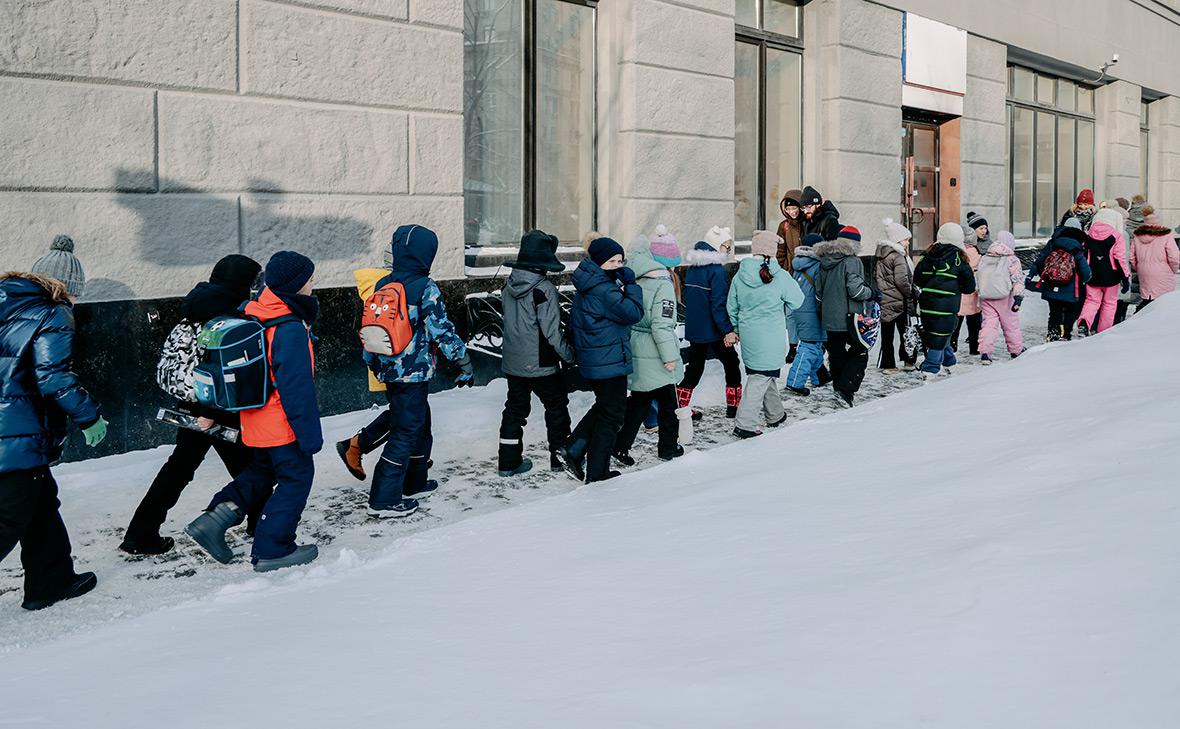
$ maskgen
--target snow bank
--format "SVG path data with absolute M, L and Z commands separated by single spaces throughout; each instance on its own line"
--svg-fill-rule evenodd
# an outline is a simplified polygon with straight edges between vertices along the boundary
M 624 477 L 407 537 L 385 556 L 363 561 L 349 550 L 324 566 L 246 582 L 204 599 L 8 652 L 0 670 L 0 698 L 5 722 L 23 726 L 201 727 L 216 726 L 634 727 L 977 728 L 1172 727 L 1180 716 L 1180 563 L 1176 545 L 1180 492 L 1171 456 L 1178 438 L 1176 361 L 1180 356 L 1180 296 L 1171 296 L 1098 338 L 1037 348 L 1009 366 L 988 368 Z

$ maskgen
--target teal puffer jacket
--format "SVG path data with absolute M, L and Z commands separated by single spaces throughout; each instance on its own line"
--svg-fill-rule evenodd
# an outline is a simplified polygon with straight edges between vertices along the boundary
M 667 269 L 653 259 L 648 242 L 643 241 L 630 251 L 628 261 L 637 278 L 637 282 L 643 293 L 643 318 L 631 329 L 631 348 L 635 366 L 629 377 L 629 389 L 638 392 L 648 392 L 667 385 L 676 385 L 684 378 L 679 339 L 676 333 L 676 305 L 675 290 Z M 675 362 L 675 368 L 671 371 L 664 367 L 665 362 Z
M 760 256 L 741 260 L 737 273 L 732 280 L 727 305 L 727 310 L 734 328 L 740 339 L 741 355 L 747 369 L 760 372 L 779 371 L 784 366 L 786 357 L 787 309 L 795 310 L 802 304 L 804 296 L 796 281 L 773 258 L 765 262 Z M 770 283 L 763 283 L 759 272 L 765 264 L 773 277 Z

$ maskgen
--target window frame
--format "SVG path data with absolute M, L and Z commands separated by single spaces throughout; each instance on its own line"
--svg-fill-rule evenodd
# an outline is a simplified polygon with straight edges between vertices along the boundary
M 1053 170 L 1053 189 L 1051 195 L 1055 206 L 1060 194 L 1061 179 L 1058 174 L 1060 150 L 1057 142 L 1060 138 L 1061 118 L 1071 119 L 1075 123 L 1073 153 L 1073 170 L 1075 187 L 1079 169 L 1079 133 L 1077 121 L 1090 123 L 1093 131 L 1096 126 L 1096 115 L 1077 110 L 1080 90 L 1089 90 L 1092 94 L 1095 89 L 1073 79 L 1065 79 L 1012 63 L 1009 67 L 1009 82 L 1006 94 L 1006 104 L 1008 108 L 1018 107 L 1032 112 L 1032 169 L 1030 210 L 1032 215 L 1030 236 L 1037 237 L 1037 205 L 1038 197 L 1036 176 L 1039 169 L 1040 155 L 1036 141 L 1040 125 L 1040 114 L 1050 114 L 1053 118 L 1054 158 L 1052 162 Z M 1031 73 L 1033 77 L 1033 99 L 1037 96 L 1036 92 L 1041 78 L 1052 78 L 1054 82 L 1054 103 L 1050 104 L 1014 97 L 1014 77 L 1017 69 Z M 1010 110 L 1007 116 L 1008 151 L 1006 169 L 1006 179 L 1008 186 L 1008 228 L 1014 232 L 1014 215 L 1016 200 L 1016 190 L 1013 181 L 1012 152 L 1015 147 L 1015 132 L 1014 115 Z M 1057 89 L 1061 80 L 1070 82 L 1074 85 L 1075 111 L 1057 107 Z M 1094 152 L 1092 147 L 1090 169 L 1093 170 Z M 1050 223 L 1055 227 L 1056 219 Z
M 766 169 L 767 135 L 766 131 L 767 71 L 768 50 L 793 53 L 799 55 L 800 81 L 804 78 L 804 58 L 802 5 L 798 5 L 799 17 L 799 37 L 793 37 L 743 25 L 735 25 L 735 49 L 738 42 L 754 46 L 758 49 L 757 113 L 758 117 L 757 163 L 757 211 L 754 230 L 767 230 L 766 192 L 767 188 Z M 799 173 L 802 178 L 804 143 L 804 124 L 800 122 L 798 139 L 799 157 Z M 799 103 L 800 120 L 805 120 L 804 95 L 800 93 Z M 761 1 L 758 9 L 761 16 Z
M 1141 145 L 1140 153 L 1141 161 L 1141 190 L 1138 192 L 1146 198 L 1151 199 L 1148 192 L 1150 176 L 1150 102 L 1146 99 L 1141 99 L 1140 122 L 1139 126 Z

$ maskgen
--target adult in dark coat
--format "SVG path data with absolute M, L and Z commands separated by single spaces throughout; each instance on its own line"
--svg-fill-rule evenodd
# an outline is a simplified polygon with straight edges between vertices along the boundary
M 825 241 L 832 241 L 836 239 L 843 227 L 839 220 L 839 212 L 830 200 L 825 200 L 815 188 L 808 186 L 803 189 L 800 202 L 803 214 L 802 232 L 804 236 L 811 234 L 817 234 Z
M 627 393 L 627 377 L 633 370 L 631 347 L 631 327 L 644 317 L 643 296 L 633 271 L 623 265 L 625 251 L 615 240 L 603 237 L 591 242 L 586 259 L 581 262 L 572 277 L 577 294 L 573 303 L 570 320 L 578 366 L 583 377 L 588 380 L 595 394 L 595 403 L 574 429 L 569 442 L 559 455 L 567 470 L 576 478 L 590 482 L 605 480 L 619 474 L 609 469 L 609 459 L 625 413 Z
M 927 352 L 920 369 L 929 376 L 937 375 L 943 367 L 950 367 L 958 363 L 950 345 L 963 295 L 975 293 L 976 287 L 975 277 L 964 251 L 964 231 L 958 223 L 945 223 L 938 230 L 935 244 L 925 254 L 914 270 L 914 283 L 919 290 L 918 307 L 922 325 L 923 344 Z
M 119 548 L 132 555 L 152 555 L 166 553 L 174 547 L 174 540 L 159 533 L 170 509 L 175 506 L 183 490 L 191 481 L 211 448 L 215 451 L 232 478 L 236 478 L 249 464 L 252 456 L 250 449 L 240 442 L 232 442 L 195 430 L 181 427 L 177 429 L 175 448 L 156 476 L 132 517 Z M 192 325 L 200 326 L 213 319 L 234 314 L 246 303 L 261 270 L 260 264 L 246 256 L 231 254 L 221 259 L 214 267 L 209 281 L 198 283 L 181 302 L 181 314 L 184 321 Z M 235 413 L 230 413 L 178 400 L 177 410 L 200 418 L 200 424 L 207 428 L 216 424 L 240 431 L 240 417 Z M 247 529 L 252 533 L 259 513 L 251 513 Z
M 58 489 L 49 466 L 61 457 L 69 419 L 83 429 L 87 445 L 96 447 L 105 437 L 106 423 L 94 398 L 84 389 L 71 369 L 74 328 L 71 288 L 80 294 L 82 281 L 62 281 L 35 273 L 11 273 L 0 276 L 0 561 L 20 543 L 24 573 L 24 600 L 21 607 L 34 611 L 89 592 L 98 582 L 93 572 L 75 573 L 68 534 L 59 512 Z

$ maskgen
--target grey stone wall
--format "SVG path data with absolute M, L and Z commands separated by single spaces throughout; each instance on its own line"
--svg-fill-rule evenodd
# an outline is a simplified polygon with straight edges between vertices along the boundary
M 1095 131 L 1095 193 L 1102 198 L 1127 197 L 1143 192 L 1145 185 L 1140 179 L 1140 114 L 1142 91 L 1140 87 L 1125 81 L 1115 81 L 1096 90 L 1095 95 L 1096 126 Z
M 629 238 L 643 231 L 649 234 L 660 221 L 667 224 L 687 248 L 714 225 L 732 226 L 734 217 L 734 0 L 612 0 L 599 4 L 599 230 L 619 237 L 625 246 Z
M 1167 97 L 1152 103 L 1149 108 L 1149 200 L 1154 204 L 1166 224 L 1174 226 L 1180 223 L 1180 97 Z
M 1004 45 L 968 34 L 967 45 L 967 80 L 961 129 L 960 157 L 961 165 L 961 220 L 965 220 L 968 211 L 975 211 L 994 222 L 996 230 L 1006 227 L 1009 190 L 1007 174 L 1008 133 L 1006 100 L 1007 86 L 1007 51 Z
M 408 221 L 434 227 L 442 242 L 435 271 L 443 278 L 462 276 L 462 0 L 10 0 L 0 5 L 0 219 L 0 268 L 24 268 L 43 252 L 57 232 L 72 235 L 91 282 L 83 299 L 93 301 L 173 296 L 185 293 L 221 255 L 237 251 L 261 259 L 285 247 L 305 252 L 319 262 L 317 278 L 322 286 L 349 285 L 353 268 L 379 264 L 393 228 Z

